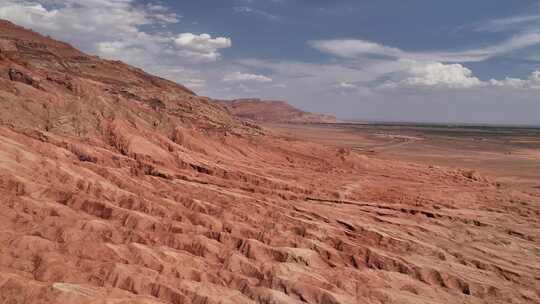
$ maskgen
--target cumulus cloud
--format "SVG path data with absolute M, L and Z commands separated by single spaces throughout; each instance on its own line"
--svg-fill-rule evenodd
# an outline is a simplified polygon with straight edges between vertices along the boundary
M 231 47 L 232 43 L 230 38 L 222 37 L 213 38 L 207 34 L 196 35 L 191 33 L 183 33 L 173 40 L 175 45 L 185 57 L 199 57 L 213 61 L 217 60 L 220 56 L 217 50 Z
M 512 78 L 508 77 L 503 80 L 499 80 L 491 79 L 490 84 L 497 87 L 506 87 L 522 89 L 540 89 L 540 71 L 535 71 L 526 79 Z
M 213 39 L 210 35 L 206 34 L 196 35 L 189 33 L 181 33 L 175 40 L 175 44 L 180 47 L 195 51 L 208 52 L 213 52 L 221 48 L 227 48 L 231 46 L 231 40 L 228 38 L 220 37 Z
M 396 79 L 387 81 L 376 87 L 376 89 L 399 88 L 439 88 L 454 89 L 489 88 L 501 88 L 509 90 L 514 89 L 540 89 L 540 71 L 534 71 L 526 79 L 507 77 L 501 80 L 493 79 L 484 81 L 475 76 L 470 69 L 460 64 L 448 64 L 437 62 L 421 62 L 405 60 L 400 60 L 403 64 L 402 68 L 397 68 Z
M 225 82 L 239 83 L 246 82 L 254 82 L 258 83 L 273 82 L 272 78 L 262 75 L 246 73 L 239 72 L 235 72 L 225 76 L 222 80 Z
M 468 88 L 480 86 L 485 84 L 480 79 L 474 76 L 471 70 L 460 64 L 445 64 L 438 62 L 425 63 L 421 62 L 410 61 L 405 63 L 411 66 L 405 71 L 406 75 L 404 79 L 386 84 L 387 87 L 435 87 L 458 88 Z

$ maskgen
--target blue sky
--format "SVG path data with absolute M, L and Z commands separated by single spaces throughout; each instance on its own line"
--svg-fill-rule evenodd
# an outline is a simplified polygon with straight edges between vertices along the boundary
M 256 97 L 285 100 L 303 109 L 334 114 L 342 118 L 365 120 L 447 122 L 540 124 L 540 1 L 475 0 L 439 1 L 417 0 L 406 1 L 372 0 L 224 0 L 170 1 L 102 0 L 0 0 L 0 17 L 71 43 L 87 52 L 107 58 L 119 59 L 189 86 L 199 94 L 217 98 Z

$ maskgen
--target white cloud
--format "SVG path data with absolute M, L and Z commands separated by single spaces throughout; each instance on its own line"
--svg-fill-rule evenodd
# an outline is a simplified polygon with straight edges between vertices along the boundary
M 396 79 L 388 81 L 375 88 L 379 89 L 395 88 L 429 88 L 464 89 L 483 87 L 503 88 L 508 90 L 515 89 L 540 89 L 540 71 L 535 71 L 525 79 L 507 77 L 503 80 L 491 79 L 488 81 L 483 81 L 476 77 L 470 69 L 460 64 L 448 64 L 437 62 L 422 62 L 406 60 L 400 60 L 404 65 L 403 69 L 397 70 L 399 77 Z
M 413 88 L 418 90 L 427 89 L 439 89 L 468 90 L 475 88 L 497 87 L 509 90 L 518 88 L 531 89 L 540 87 L 540 72 L 535 72 L 527 79 L 521 79 L 491 80 L 485 81 L 475 76 L 472 70 L 460 64 L 448 64 L 430 61 L 398 60 L 387 60 L 367 59 L 355 65 L 346 65 L 342 63 L 326 64 L 319 64 L 296 62 L 276 62 L 250 59 L 238 61 L 240 64 L 253 68 L 259 68 L 272 70 L 276 78 L 285 83 L 294 91 L 305 92 L 309 91 L 315 94 L 325 94 L 329 92 L 368 95 L 373 93 L 382 94 L 384 90 L 390 89 L 395 90 Z M 338 83 L 335 79 L 341 79 Z
M 221 48 L 226 48 L 231 47 L 231 40 L 228 38 L 220 37 L 213 39 L 210 35 L 206 34 L 196 35 L 189 33 L 181 33 L 175 40 L 175 44 L 180 47 L 195 51 L 209 52 L 213 52 Z
M 232 46 L 231 39 L 223 37 L 212 38 L 210 35 L 206 34 L 197 35 L 190 33 L 183 33 L 174 39 L 174 44 L 180 51 L 180 53 L 187 57 L 194 58 L 198 57 L 212 61 L 216 60 L 221 56 L 218 52 L 219 49 L 228 48 Z
M 477 24 L 474 28 L 474 30 L 479 31 L 495 32 L 512 31 L 527 31 L 532 32 L 540 30 L 540 12 L 535 14 L 521 15 L 513 16 L 502 18 L 493 19 Z
M 373 54 L 395 57 L 400 57 L 405 56 L 406 53 L 396 48 L 389 47 L 376 43 L 364 40 L 354 39 L 337 39 L 333 40 L 322 40 L 309 42 L 310 45 L 323 52 L 345 58 L 353 58 L 364 55 Z
M 529 24 L 530 23 L 534 23 L 538 24 L 540 21 L 540 13 L 535 15 L 530 15 L 514 16 L 505 18 L 490 20 L 486 25 L 482 27 L 478 27 L 477 30 L 488 31 L 499 31 L 506 30 L 510 29 Z
M 491 79 L 490 84 L 497 87 L 506 87 L 522 89 L 540 89 L 540 71 L 535 71 L 526 79 L 512 78 L 508 77 L 503 80 L 499 80 Z
M 249 15 L 255 15 L 260 16 L 269 20 L 277 20 L 280 18 L 277 16 L 272 14 L 265 11 L 245 6 L 238 6 L 240 7 L 235 7 L 233 8 L 234 12 Z
M 467 49 L 460 51 L 446 51 L 410 52 L 369 41 L 357 39 L 338 39 L 311 41 L 307 43 L 319 51 L 342 58 L 355 60 L 346 63 L 338 61 L 337 65 L 351 65 L 357 62 L 363 65 L 364 72 L 372 74 L 376 79 L 372 81 L 367 81 L 363 85 L 374 89 L 389 88 L 420 88 L 424 87 L 439 88 L 467 89 L 475 87 L 492 86 L 508 88 L 535 88 L 536 84 L 534 75 L 526 79 L 508 78 L 504 80 L 497 80 L 483 81 L 476 77 L 471 70 L 460 63 L 465 62 L 479 62 L 503 54 L 535 45 L 540 44 L 540 32 L 530 31 L 524 31 L 504 41 L 487 47 Z M 525 18 L 517 18 L 493 21 L 505 25 L 532 21 L 533 17 L 529 16 Z M 334 89 L 353 89 L 346 84 L 356 81 L 358 77 L 345 77 L 346 81 L 333 86 Z M 369 66 L 369 62 L 375 63 Z
M 435 87 L 458 88 L 470 88 L 484 85 L 484 82 L 474 76 L 471 70 L 459 64 L 445 64 L 438 62 L 426 63 L 422 62 L 408 61 L 407 64 L 410 64 L 410 68 L 405 71 L 407 75 L 405 78 L 397 82 L 390 83 L 385 86 L 392 87 Z
M 503 54 L 535 45 L 540 44 L 540 33 L 531 32 L 516 35 L 502 42 L 488 47 L 467 49 L 466 50 L 449 52 L 444 51 L 424 52 L 409 52 L 396 48 L 360 39 L 339 39 L 311 41 L 309 44 L 320 51 L 340 57 L 345 58 L 355 58 L 364 57 L 368 55 L 376 55 L 392 57 L 396 59 L 405 59 L 421 61 L 462 62 L 475 62 L 482 61 Z
M 247 82 L 255 82 L 259 83 L 272 82 L 272 78 L 262 75 L 246 73 L 239 72 L 235 72 L 225 76 L 222 80 L 225 82 L 234 82 L 238 83 Z
M 251 68 L 270 70 L 274 79 L 279 79 L 280 83 L 287 83 L 286 87 L 279 90 L 272 88 L 261 88 L 261 92 L 271 98 L 279 98 L 287 100 L 303 100 L 308 104 L 314 101 L 323 98 L 329 98 L 326 101 L 336 98 L 335 94 L 348 93 L 352 96 L 356 94 L 365 96 L 371 94 L 371 89 L 364 84 L 373 81 L 389 71 L 394 71 L 395 69 L 388 66 L 396 64 L 392 62 L 386 62 L 378 64 L 374 62 L 363 62 L 362 67 L 346 66 L 339 64 L 322 64 L 292 61 L 282 61 L 278 62 L 255 59 L 245 59 L 237 62 L 239 64 Z M 336 83 L 336 79 L 341 80 Z
M 352 83 L 347 82 L 343 81 L 335 85 L 335 88 L 347 90 L 354 90 L 358 88 L 358 86 Z
M 25 0 L 1 0 L 0 16 L 21 25 L 44 30 L 55 30 L 64 35 L 72 37 L 83 32 L 90 35 L 104 35 L 110 37 L 125 33 L 137 33 L 139 26 L 163 23 L 178 23 L 179 15 L 162 11 L 158 13 L 135 6 L 131 0 L 113 0 L 109 1 L 93 0 L 86 1 L 64 0 L 33 1 Z M 103 30 L 103 32 L 94 32 L 98 30 Z
M 482 31 L 500 31 L 512 29 L 517 30 L 516 34 L 507 39 L 489 46 L 451 51 L 442 51 L 412 52 L 370 41 L 359 39 L 337 39 L 310 41 L 308 44 L 321 52 L 333 55 L 339 58 L 354 59 L 341 62 L 337 60 L 335 65 L 345 67 L 357 64 L 362 65 L 362 72 L 356 71 L 356 76 L 348 74 L 341 78 L 347 81 L 332 85 L 332 89 L 353 90 L 353 86 L 377 89 L 386 88 L 427 88 L 466 89 L 477 87 L 496 87 L 508 89 L 524 88 L 529 89 L 539 87 L 538 74 L 531 75 L 528 79 L 508 78 L 501 80 L 492 79 L 488 81 L 484 81 L 475 76 L 471 70 L 463 65 L 464 62 L 477 62 L 540 44 L 540 14 L 531 14 L 498 19 L 493 19 L 476 26 L 475 30 Z M 359 78 L 367 78 L 363 83 Z M 371 81 L 366 74 L 372 75 Z
M 150 11 L 165 12 L 169 9 L 161 4 L 149 3 L 148 2 L 147 7 Z

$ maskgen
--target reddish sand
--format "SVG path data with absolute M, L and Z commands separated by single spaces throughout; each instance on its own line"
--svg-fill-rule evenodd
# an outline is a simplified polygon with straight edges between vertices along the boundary
M 508 184 L 498 185 L 472 171 L 372 159 L 348 150 L 277 137 L 271 132 L 235 118 L 206 98 L 195 96 L 187 89 L 118 62 L 106 61 L 79 52 L 70 47 L 4 22 L 0 23 L 0 281 L 0 303 L 341 303 L 540 303 L 540 193 L 523 192 Z

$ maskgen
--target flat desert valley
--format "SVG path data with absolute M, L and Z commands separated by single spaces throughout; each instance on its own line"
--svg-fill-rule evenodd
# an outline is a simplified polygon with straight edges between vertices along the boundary
M 466 126 L 461 126 L 397 124 L 385 124 L 377 123 L 369 124 L 339 123 L 303 124 L 267 123 L 266 126 L 285 136 L 312 141 L 326 145 L 348 148 L 367 156 L 380 159 L 408 161 L 427 165 L 460 168 L 467 168 L 489 176 L 497 181 L 523 185 L 525 187 L 540 189 L 540 128 L 526 127 Z

